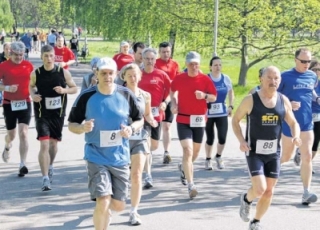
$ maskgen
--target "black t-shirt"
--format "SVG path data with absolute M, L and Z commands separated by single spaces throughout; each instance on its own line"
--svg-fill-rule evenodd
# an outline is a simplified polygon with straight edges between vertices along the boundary
M 79 44 L 78 39 L 75 38 L 70 40 L 70 45 L 72 50 L 78 50 L 78 42 Z
M 33 41 L 38 41 L 38 35 L 37 34 L 33 34 L 32 37 Z

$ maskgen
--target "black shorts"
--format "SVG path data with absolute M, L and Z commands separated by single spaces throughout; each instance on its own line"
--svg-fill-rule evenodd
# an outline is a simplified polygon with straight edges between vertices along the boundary
M 190 125 L 188 124 L 177 123 L 177 127 L 178 135 L 180 141 L 186 139 L 192 139 L 194 143 L 199 143 L 201 144 L 203 139 L 205 127 L 190 127 Z
M 163 122 L 167 122 L 172 123 L 174 116 L 172 112 L 171 111 L 171 103 L 170 101 L 167 105 L 165 112 L 165 120 L 164 118 Z
M 144 127 L 144 129 L 150 134 L 148 135 L 152 137 L 151 138 L 157 141 L 161 140 L 160 139 L 161 129 L 161 123 L 159 122 L 158 126 L 155 128 L 149 125 L 149 123 L 145 122 Z
M 279 178 L 280 174 L 281 163 L 280 162 L 280 156 L 279 154 L 265 155 L 260 154 L 250 153 L 250 155 L 246 157 L 249 170 L 251 177 L 259 175 L 265 175 L 265 177 L 274 178 L 276 179 Z
M 16 124 L 22 123 L 28 125 L 30 124 L 31 116 L 31 103 L 29 102 L 27 102 L 27 109 L 24 110 L 12 111 L 11 106 L 11 104 L 3 104 L 3 113 L 6 126 L 7 130 L 11 130 L 16 128 Z
M 35 118 L 35 122 L 37 133 L 37 139 L 41 141 L 41 140 L 54 139 L 61 141 L 62 137 L 62 131 L 64 123 L 64 118 L 66 117 L 62 116 L 64 117 L 46 118 L 47 117 L 41 118 Z

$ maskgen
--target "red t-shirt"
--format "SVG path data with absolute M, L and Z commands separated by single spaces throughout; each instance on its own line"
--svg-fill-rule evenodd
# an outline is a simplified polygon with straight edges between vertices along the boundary
M 67 62 L 71 60 L 75 60 L 75 57 L 72 51 L 67 47 L 60 48 L 56 47 L 54 47 L 55 55 L 55 63 L 63 62 Z M 68 69 L 69 67 L 67 64 L 64 68 L 64 69 Z
M 142 76 L 141 80 L 138 85 L 141 89 L 150 93 L 151 95 L 151 107 L 157 107 L 157 109 L 160 105 L 166 98 L 169 94 L 170 88 L 170 80 L 167 74 L 161 70 L 158 69 L 154 69 L 154 71 L 150 73 L 146 73 L 143 69 L 142 72 Z M 159 122 L 163 120 L 165 115 L 163 111 L 159 111 L 159 115 L 158 116 L 154 116 L 157 121 Z
M 134 58 L 131 54 L 127 54 L 120 53 L 116 54 L 113 58 L 117 65 L 118 71 L 120 71 L 124 66 L 133 62 L 134 62 Z
M 195 90 L 201 91 L 208 94 L 217 95 L 216 89 L 214 85 L 209 77 L 201 73 L 194 77 L 190 77 L 187 73 L 181 73 L 175 77 L 171 84 L 171 89 L 173 92 L 178 91 L 178 108 L 177 123 L 190 124 L 190 115 L 206 115 L 207 111 L 207 104 L 205 99 L 201 100 L 198 100 L 195 95 Z
M 155 67 L 162 70 L 167 73 L 171 80 L 173 80 L 175 76 L 179 74 L 179 64 L 175 61 L 171 59 L 170 59 L 167 61 L 165 61 L 160 58 L 156 60 Z
M 26 99 L 28 103 L 29 101 L 30 103 L 29 91 L 30 77 L 31 73 L 33 70 L 33 65 L 28 61 L 24 60 L 19 64 L 12 63 L 11 59 L 0 64 L 0 80 L 2 80 L 2 84 L 5 85 L 18 85 L 18 89 L 15 93 L 5 92 L 3 97 L 7 100 L 2 101 L 5 104 L 10 104 L 10 102 L 8 101 L 15 100 L 22 100 Z

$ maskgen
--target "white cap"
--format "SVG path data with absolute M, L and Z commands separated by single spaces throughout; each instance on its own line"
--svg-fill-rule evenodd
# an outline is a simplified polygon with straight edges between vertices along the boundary
M 200 63 L 200 54 L 194 51 L 190 51 L 186 56 L 186 62 L 189 63 L 193 62 Z
M 117 71 L 117 65 L 115 61 L 112 58 L 106 57 L 102 58 L 101 57 L 97 63 L 97 66 L 98 70 L 105 69 L 116 71 Z

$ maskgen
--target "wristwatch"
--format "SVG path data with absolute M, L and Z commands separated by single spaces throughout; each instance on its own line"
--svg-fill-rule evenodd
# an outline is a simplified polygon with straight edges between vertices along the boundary
M 207 100 L 208 96 L 208 94 L 206 94 L 204 99 Z
M 136 133 L 135 132 L 135 129 L 131 124 L 130 126 L 132 130 L 132 134 Z
M 228 107 L 231 108 L 233 111 L 234 107 L 231 105 Z

